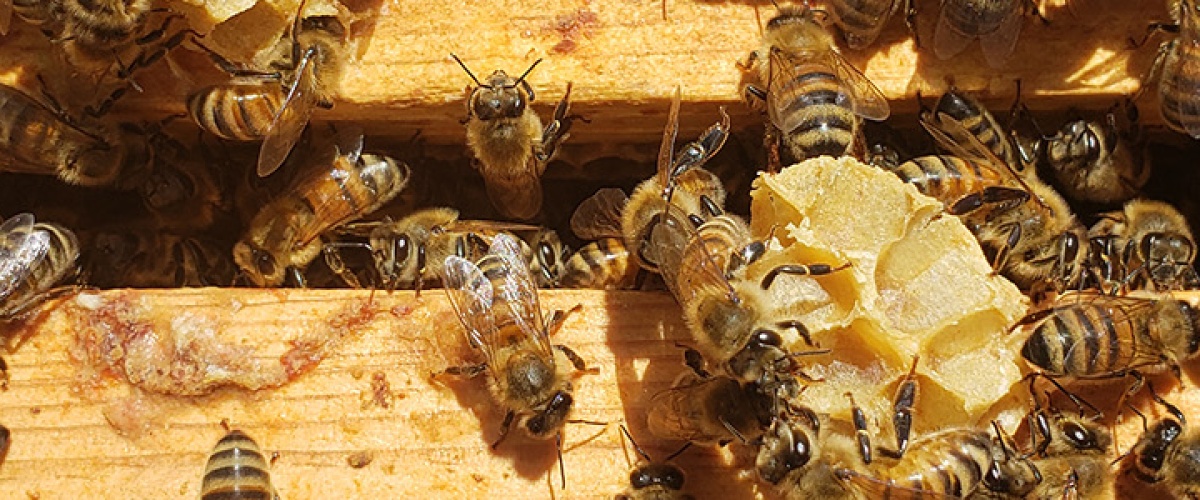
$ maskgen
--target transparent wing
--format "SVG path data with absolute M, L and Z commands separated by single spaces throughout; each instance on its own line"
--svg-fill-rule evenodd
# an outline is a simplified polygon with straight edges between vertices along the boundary
M 860 33 L 854 33 L 843 30 L 844 37 L 849 47 L 853 49 L 861 49 L 869 46 L 877 39 L 890 18 L 898 9 L 903 2 L 899 0 L 893 0 L 886 3 L 886 8 L 879 9 L 877 13 L 854 12 L 849 15 L 857 15 L 853 23 L 868 27 Z M 847 7 L 841 7 L 837 3 L 833 4 L 835 10 L 852 10 Z
M 511 319 L 523 333 L 527 335 L 549 359 L 553 359 L 550 343 L 538 298 L 536 283 L 528 267 L 521 243 L 516 237 L 506 233 L 500 233 L 493 238 L 488 257 L 498 259 L 502 265 L 498 267 L 490 267 L 486 269 L 488 277 L 492 281 L 495 292 L 503 301 L 511 315 Z
M 6 220 L 0 226 L 0 301 L 9 297 L 31 271 L 46 255 L 50 242 L 50 235 L 43 231 L 33 229 L 34 217 L 27 213 L 21 213 Z
M 621 189 L 613 188 L 602 188 L 590 197 L 581 202 L 572 215 L 570 222 L 571 229 L 578 237 L 584 240 L 596 240 L 607 237 L 622 238 L 622 230 L 621 215 L 628 201 L 628 197 Z
M 802 117 L 796 112 L 808 106 L 833 104 L 850 110 L 860 117 L 876 121 L 886 119 L 890 114 L 890 108 L 881 91 L 863 74 L 833 49 L 787 53 L 781 50 L 772 50 L 770 57 L 770 77 L 768 101 L 768 112 L 775 126 L 786 133 L 799 127 Z M 836 80 L 836 92 L 824 92 L 830 88 L 809 76 L 823 74 Z
M 947 13 L 948 7 L 943 4 L 934 33 L 934 53 L 940 60 L 947 60 L 964 51 L 970 42 L 974 40 L 975 36 L 961 32 Z
M 1013 52 L 1021 31 L 1024 20 L 1022 10 L 1019 6 L 1015 6 L 1001 22 L 997 29 L 989 33 L 980 35 L 981 48 L 986 61 L 990 67 L 995 68 L 1002 67 Z
M 0 35 L 5 35 L 8 33 L 11 21 L 13 6 L 13 0 L 0 0 Z
M 458 232 L 470 232 L 482 235 L 493 235 L 503 231 L 512 232 L 531 232 L 543 229 L 537 225 L 503 221 L 475 220 L 457 220 L 444 227 L 447 230 Z
M 1200 119 L 1194 118 L 1200 115 L 1200 90 L 1200 86 L 1195 79 L 1182 72 L 1186 62 L 1178 55 L 1168 56 L 1159 81 L 1159 101 L 1164 110 L 1172 110 L 1179 119 L 1182 131 L 1195 138 L 1200 138 Z M 1165 99 L 1164 96 L 1180 96 L 1175 99 Z
M 260 177 L 268 176 L 280 167 L 298 141 L 312 114 L 320 98 L 316 84 L 315 66 L 312 62 L 312 52 L 308 52 L 300 61 L 296 70 L 296 78 L 273 121 L 270 129 L 261 147 L 257 165 L 257 172 Z
M 304 193 L 306 200 L 312 208 L 313 217 L 307 220 L 296 229 L 295 245 L 299 247 L 307 245 L 331 229 L 361 216 L 355 198 L 339 187 L 347 185 L 347 178 L 359 175 L 357 168 L 344 157 L 337 157 L 328 168 L 313 172 L 311 177 L 307 177 L 307 181 L 297 184 L 296 192 Z
M 989 148 L 978 139 L 962 122 L 947 115 L 934 112 L 926 112 L 921 115 L 920 120 L 921 125 L 934 139 L 937 144 L 951 154 L 960 158 L 992 166 L 995 171 L 1002 174 L 1006 173 L 1016 185 L 1023 187 L 1026 191 L 1030 191 L 1023 178 L 1014 166 L 1000 158 Z
M 443 283 L 450 302 L 457 316 L 465 329 L 470 345 L 483 351 L 488 362 L 491 361 L 497 339 L 496 328 L 492 314 L 492 308 L 494 299 L 492 285 L 478 267 L 470 261 L 457 256 L 450 256 L 445 259 L 442 274 Z
M 666 125 L 665 126 L 657 162 L 657 174 L 661 186 L 666 186 L 668 177 L 673 163 L 673 159 L 675 144 L 678 133 L 678 119 L 681 100 L 681 89 L 678 85 L 673 96 Z
M 830 50 L 825 52 L 827 58 L 826 62 L 843 84 L 844 90 L 850 94 L 852 100 L 850 109 L 858 116 L 875 121 L 882 121 L 890 117 L 890 110 L 887 99 L 877 87 L 861 72 L 841 56 L 838 52 Z
M 860 472 L 848 469 L 838 469 L 846 475 L 850 484 L 871 498 L 890 498 L 900 500 L 933 499 L 957 499 L 961 497 L 936 491 L 907 486 L 907 482 L 903 483 L 885 478 L 876 477 L 864 472 Z

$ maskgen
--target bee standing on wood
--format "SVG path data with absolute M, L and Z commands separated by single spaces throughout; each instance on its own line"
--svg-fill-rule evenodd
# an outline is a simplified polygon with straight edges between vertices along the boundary
M 888 102 L 877 87 L 840 55 L 832 36 L 817 19 L 817 12 L 806 6 L 780 8 L 778 14 L 767 23 L 761 48 L 751 53 L 742 67 L 756 74 L 759 85 L 747 85 L 744 90 L 747 96 L 764 103 L 769 117 L 767 142 L 771 155 L 772 171 L 778 171 L 778 141 L 782 141 L 793 161 L 824 155 L 837 157 L 863 151 L 860 118 L 881 121 L 890 115 Z
M 489 389 L 495 401 L 506 410 L 499 438 L 491 444 L 494 449 L 504 440 L 514 422 L 535 439 L 556 438 L 561 472 L 562 428 L 567 422 L 574 403 L 572 373 L 586 370 L 584 360 L 566 346 L 551 344 L 549 335 L 558 326 L 545 322 L 538 298 L 536 285 L 516 238 L 502 233 L 493 238 L 488 255 L 475 263 L 454 255 L 445 258 L 442 280 L 451 303 L 461 323 L 470 346 L 483 352 L 484 363 L 447 368 L 443 373 L 472 377 L 486 374 Z
M 974 39 L 979 38 L 984 57 L 990 67 L 997 68 L 1003 66 L 1013 51 L 1019 37 L 1025 12 L 1031 10 L 1040 17 L 1033 0 L 943 0 L 934 35 L 934 52 L 939 59 L 946 60 L 962 52 Z
M 685 445 L 677 451 L 659 462 L 653 461 L 631 436 L 623 424 L 620 429 L 638 454 L 642 457 L 638 464 L 630 473 L 630 488 L 616 496 L 614 500 L 694 500 L 693 496 L 682 491 L 685 479 L 683 471 L 677 466 L 668 462 L 689 448 Z
M 279 496 L 271 484 L 268 462 L 258 445 L 252 438 L 243 432 L 235 429 L 230 431 L 220 439 L 210 454 L 206 464 L 201 486 L 200 500 L 220 500 L 227 499 L 250 500 L 278 500 Z
M 467 143 L 479 162 L 478 167 L 485 180 L 488 194 L 498 212 L 504 217 L 525 220 L 535 218 L 541 209 L 542 200 L 541 176 L 560 145 L 567 137 L 575 116 L 569 114 L 571 82 L 556 108 L 551 122 L 544 127 L 537 115 L 528 105 L 534 100 L 534 91 L 525 78 L 542 60 L 537 60 L 519 77 L 514 79 L 501 70 L 494 71 L 484 82 L 480 82 L 457 55 L 450 54 L 476 84 L 467 101 Z

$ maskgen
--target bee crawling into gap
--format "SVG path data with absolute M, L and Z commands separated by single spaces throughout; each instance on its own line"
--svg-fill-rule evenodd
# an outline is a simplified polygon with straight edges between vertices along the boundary
M 227 433 L 216 444 L 209 456 L 201 483 L 200 500 L 216 500 L 229 499 L 248 500 L 252 499 L 271 500 L 279 500 L 279 496 L 271 483 L 268 462 L 255 440 L 241 430 L 227 428 Z
M 685 477 L 681 468 L 669 462 L 674 458 L 680 455 L 690 447 L 691 443 L 686 443 L 677 451 L 668 456 L 661 461 L 654 461 L 637 443 L 629 433 L 625 426 L 621 424 L 620 429 L 625 437 L 642 458 L 630 474 L 630 488 L 616 496 L 615 500 L 694 500 L 693 496 L 683 492 Z
M 489 197 L 497 211 L 504 217 L 528 221 L 537 216 L 541 209 L 542 199 L 541 176 L 560 145 L 567 138 L 574 119 L 587 120 L 569 113 L 572 84 L 568 82 L 565 93 L 556 107 L 551 121 L 543 127 L 541 120 L 529 106 L 535 97 L 533 89 L 524 78 L 543 60 L 539 58 L 515 80 L 502 70 L 497 70 L 481 82 L 457 55 L 450 54 L 476 85 L 470 92 L 467 102 L 467 143 L 479 162 L 477 166 L 485 181 Z
M 502 233 L 493 238 L 488 254 L 476 263 L 455 255 L 446 257 L 443 269 L 443 282 L 451 304 L 463 327 L 469 345 L 483 354 L 484 361 L 479 364 L 449 367 L 441 373 L 469 377 L 485 375 L 492 398 L 507 411 L 498 437 L 490 446 L 494 449 L 502 443 L 514 423 L 523 428 L 529 436 L 541 440 L 555 438 L 559 457 L 559 465 L 565 488 L 565 472 L 562 468 L 562 427 L 567 423 L 593 423 L 568 418 L 574 406 L 573 377 L 588 371 L 584 360 L 568 347 L 550 343 L 550 334 L 560 326 L 564 315 L 558 313 L 548 322 L 544 320 L 535 283 L 516 238 Z

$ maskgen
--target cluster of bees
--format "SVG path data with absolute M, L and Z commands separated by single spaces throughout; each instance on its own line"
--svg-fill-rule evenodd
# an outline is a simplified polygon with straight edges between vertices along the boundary
M 454 55 L 475 86 L 467 100 L 466 138 L 495 209 L 511 222 L 463 220 L 453 207 L 420 208 L 396 220 L 359 221 L 402 194 L 414 172 L 404 161 L 365 151 L 361 130 L 336 130 L 328 141 L 301 140 L 314 110 L 335 105 L 329 88 L 348 61 L 343 52 L 351 31 L 339 16 L 305 16 L 302 4 L 274 62 L 263 67 L 222 58 L 150 0 L 105 2 L 0 0 L 0 32 L 7 31 L 11 14 L 56 40 L 70 63 L 126 78 L 183 46 L 208 53 L 230 79 L 191 93 L 186 114 L 202 130 L 227 142 L 261 142 L 252 177 L 238 185 L 235 204 L 247 207 L 242 236 L 227 248 L 188 234 L 224 222 L 229 187 L 208 164 L 217 162 L 152 127 L 113 123 L 104 114 L 126 91 L 122 87 L 77 114 L 51 97 L 0 85 L 0 171 L 56 177 L 69 184 L 134 192 L 153 221 L 186 221 L 179 233 L 81 232 L 20 212 L 0 224 L 0 318 L 19 319 L 49 296 L 74 289 L 72 283 L 106 286 L 306 285 L 305 270 L 318 259 L 347 286 L 418 290 L 440 281 L 482 363 L 447 368 L 442 375 L 486 378 L 495 401 L 507 410 L 497 447 L 514 424 L 534 438 L 559 440 L 573 408 L 573 379 L 588 366 L 571 348 L 549 342 L 563 315 L 545 317 L 536 297 L 538 287 L 635 288 L 657 274 L 681 306 L 693 343 L 684 356 L 687 368 L 671 388 L 650 398 L 647 426 L 655 437 L 709 446 L 737 442 L 755 448 L 757 477 L 789 498 L 975 497 L 980 498 L 1089 498 L 1111 488 L 1112 437 L 1096 418 L 1061 413 L 1035 384 L 1040 379 L 1082 408 L 1101 411 L 1069 388 L 1088 380 L 1132 379 L 1127 397 L 1144 390 L 1171 415 L 1154 423 L 1125 455 L 1142 481 L 1166 481 L 1178 495 L 1200 495 L 1200 478 L 1190 465 L 1200 443 L 1180 410 L 1156 393 L 1145 375 L 1174 370 L 1200 350 L 1200 316 L 1168 291 L 1200 287 L 1194 264 L 1196 245 L 1186 218 L 1170 204 L 1138 198 L 1151 173 L 1133 102 L 1115 106 L 1103 119 L 1070 121 L 1054 134 L 1018 135 L 967 94 L 949 90 L 919 120 L 944 153 L 904 159 L 895 146 L 863 140 L 864 121 L 889 118 L 888 100 L 838 51 L 835 28 L 852 49 L 870 45 L 891 16 L 903 9 L 913 23 L 911 0 L 828 0 L 821 10 L 807 6 L 781 7 L 765 28 L 762 45 L 741 65 L 753 78 L 744 96 L 765 115 L 767 170 L 821 155 L 859 157 L 939 200 L 974 233 L 998 272 L 1044 302 L 1016 325 L 1030 332 L 1021 353 L 1030 370 L 1029 446 L 1021 446 L 1002 428 L 955 427 L 911 437 L 918 358 L 899 386 L 892 405 L 895 447 L 873 445 L 864 414 L 848 394 L 853 420 L 841 423 L 803 404 L 804 374 L 792 338 L 814 346 L 804 323 L 779 316 L 767 293 L 781 274 L 825 276 L 847 268 L 843 263 L 788 263 L 753 277 L 747 269 L 769 251 L 742 218 L 726 211 L 724 183 L 704 166 L 720 151 L 733 130 L 727 114 L 690 143 L 676 149 L 680 95 L 672 103 L 655 173 L 631 192 L 604 188 L 578 206 L 569 225 L 587 244 L 572 254 L 553 230 L 528 223 L 542 212 L 541 175 L 580 116 L 570 114 L 570 83 L 546 124 L 529 106 L 535 95 L 527 80 L 537 61 L 516 78 L 498 70 L 481 80 Z M 1194 72 L 1200 8 L 1191 0 L 1171 0 L 1174 24 L 1160 27 L 1178 35 L 1162 45 L 1153 70 L 1164 120 L 1170 128 L 1200 138 L 1200 93 Z M 943 1 L 931 47 L 938 57 L 949 59 L 977 38 L 989 63 L 999 65 L 1011 54 L 1027 12 L 1026 1 Z M 204 473 L 203 498 L 271 497 L 267 462 L 250 437 L 232 430 L 218 444 Z M 633 471 L 625 498 L 686 498 L 680 469 L 651 459 L 638 448 L 646 462 Z M 1115 207 L 1087 228 L 1071 209 L 1079 203 Z M 368 265 L 344 257 L 352 250 L 366 250 Z M 1038 128 L 1029 112 L 1014 113 Z

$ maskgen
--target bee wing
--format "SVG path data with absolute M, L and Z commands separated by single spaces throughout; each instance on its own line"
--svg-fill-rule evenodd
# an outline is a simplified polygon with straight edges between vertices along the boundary
M 939 146 L 952 154 L 961 158 L 992 165 L 997 172 L 1007 172 L 1015 183 L 1023 187 L 1026 191 L 1030 191 L 1023 178 L 1014 166 L 1000 158 L 989 148 L 980 141 L 962 122 L 947 115 L 938 115 L 932 111 L 921 114 L 920 121 L 923 128 L 931 135 Z
M 0 300 L 7 298 L 45 255 L 49 247 L 49 234 L 44 231 L 33 231 L 34 217 L 26 212 L 6 219 L 0 227 Z
M 275 117 L 261 147 L 257 165 L 258 177 L 266 177 L 278 169 L 284 162 L 302 134 L 319 100 L 316 85 L 315 67 L 311 63 L 312 57 L 307 55 L 301 59 L 296 71 L 297 77 Z
M 961 497 L 955 495 L 908 486 L 889 479 L 878 478 L 867 473 L 846 469 L 839 469 L 848 479 L 851 484 L 861 492 L 866 493 L 869 498 L 889 498 L 901 500 L 932 499 L 957 499 Z
M 482 235 L 490 235 L 505 231 L 510 232 L 529 232 L 541 230 L 541 226 L 503 221 L 473 220 L 457 220 L 444 227 L 445 230 L 451 230 L 457 232 L 470 232 Z
M 705 390 L 705 386 L 729 380 L 717 377 L 705 379 L 696 379 L 690 378 L 680 381 L 672 387 L 655 394 L 651 398 L 646 411 L 648 427 L 653 435 L 662 439 L 673 439 L 704 443 L 715 442 L 728 438 L 728 434 L 715 435 L 695 418 L 696 398 L 698 394 Z
M 887 99 L 877 87 L 862 73 L 836 51 L 830 50 L 825 52 L 827 59 L 826 63 L 834 70 L 834 74 L 842 81 L 844 90 L 849 92 L 851 97 L 851 110 L 860 117 L 875 121 L 882 121 L 890 117 L 890 109 Z
M 698 291 L 714 288 L 724 290 L 729 297 L 736 297 L 736 292 L 726 277 L 724 269 L 710 250 L 708 243 L 695 228 L 690 220 L 672 206 L 671 211 L 658 222 L 652 231 L 650 238 L 650 246 L 665 282 L 681 304 L 687 304 L 694 299 Z
M 583 240 L 595 240 L 606 237 L 622 237 L 621 216 L 629 197 L 620 189 L 614 188 L 602 188 L 590 197 L 581 202 L 572 215 L 570 223 L 573 232 Z
M 666 186 L 672 165 L 674 161 L 673 155 L 678 132 L 678 119 L 681 100 L 681 88 L 677 86 L 674 94 L 672 100 L 660 147 L 657 163 L 657 175 L 662 186 Z
M 496 328 L 492 312 L 494 298 L 492 284 L 478 267 L 469 260 L 453 255 L 445 259 L 442 274 L 443 284 L 452 307 L 463 326 L 471 346 L 483 350 L 488 361 L 491 359 L 496 338 Z
M 980 36 L 980 43 L 983 54 L 989 66 L 996 68 L 1002 67 L 1012 53 L 1019 37 L 1024 20 L 1023 12 L 1021 7 L 1015 6 L 1001 22 L 999 26 L 993 31 Z
M 13 0 L 0 0 L 0 35 L 5 35 L 8 33 L 11 21 L 13 6 Z
M 495 291 L 506 305 L 511 319 L 523 333 L 529 336 L 544 354 L 553 359 L 550 343 L 538 298 L 536 284 L 526 262 L 521 243 L 516 237 L 506 233 L 500 233 L 493 238 L 489 251 L 488 257 L 500 260 L 503 265 L 497 268 L 489 268 L 489 272 L 500 276 L 489 276 L 494 286 L 499 285 Z
M 956 27 L 955 23 L 947 12 L 948 8 L 943 4 L 934 33 L 934 53 L 940 60 L 947 60 L 961 53 L 976 36 L 963 33 Z

